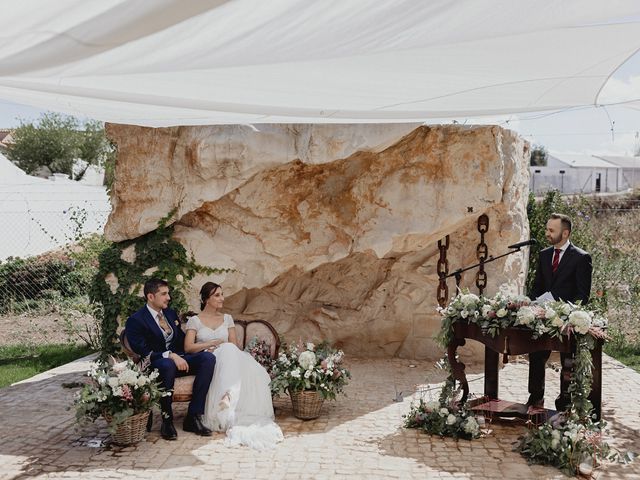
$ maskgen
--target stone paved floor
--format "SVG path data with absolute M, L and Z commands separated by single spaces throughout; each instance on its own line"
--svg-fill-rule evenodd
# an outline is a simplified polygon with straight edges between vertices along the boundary
M 185 410 L 183 403 L 176 410 L 179 439 L 173 443 L 160 439 L 158 420 L 146 440 L 134 447 L 102 446 L 107 437 L 102 421 L 81 433 L 74 428 L 72 411 L 67 411 L 75 389 L 62 388 L 63 383 L 79 380 L 89 364 L 87 359 L 72 363 L 19 384 L 0 390 L 0 479 L 42 478 L 116 478 L 181 479 L 210 478 L 329 479 L 337 478 L 496 479 L 553 479 L 566 478 L 553 468 L 527 465 L 520 455 L 512 451 L 513 443 L 526 428 L 521 424 L 492 424 L 493 432 L 485 438 L 473 442 L 434 438 L 419 432 L 401 428 L 402 414 L 407 412 L 416 383 L 436 395 L 444 375 L 429 362 L 389 359 L 383 360 L 351 359 L 349 366 L 354 376 L 345 396 L 323 406 L 323 414 L 318 420 L 302 421 L 293 417 L 288 399 L 276 399 L 277 421 L 283 429 L 285 440 L 272 452 L 258 452 L 245 448 L 228 448 L 223 445 L 223 434 L 206 439 L 181 431 L 180 422 Z M 610 424 L 609 441 L 621 449 L 640 452 L 640 375 L 607 357 L 604 362 L 604 416 Z M 526 399 L 527 363 L 511 362 L 501 372 L 501 397 L 522 401 Z M 640 479 L 640 460 L 630 465 L 608 465 L 597 471 L 597 479 Z M 467 367 L 472 393 L 482 391 L 482 377 L 476 368 Z M 557 374 L 548 369 L 548 398 L 555 398 Z M 403 392 L 404 401 L 395 403 L 396 390 Z

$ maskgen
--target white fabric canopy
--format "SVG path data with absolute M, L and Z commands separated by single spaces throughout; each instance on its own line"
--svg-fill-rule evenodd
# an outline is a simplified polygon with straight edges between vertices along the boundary
M 640 6 L 636 0 L 429 0 L 267 0 L 22 0 L 0 1 L 3 31 L 0 35 L 0 98 L 35 106 L 113 122 L 155 126 L 201 124 L 322 122 L 397 122 L 546 110 L 597 104 L 599 92 L 611 74 L 640 48 Z

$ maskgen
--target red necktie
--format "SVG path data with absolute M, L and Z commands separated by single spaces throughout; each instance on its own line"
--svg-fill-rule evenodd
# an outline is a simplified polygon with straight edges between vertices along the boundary
M 561 249 L 554 249 L 554 255 L 552 263 L 552 273 L 556 273 L 559 264 L 560 258 Z

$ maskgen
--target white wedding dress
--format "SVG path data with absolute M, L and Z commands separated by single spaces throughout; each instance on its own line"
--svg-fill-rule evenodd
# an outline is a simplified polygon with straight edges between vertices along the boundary
M 186 325 L 186 329 L 196 330 L 196 343 L 220 339 L 225 342 L 214 350 L 216 361 L 214 375 L 207 394 L 204 417 L 206 426 L 216 431 L 226 431 L 227 436 L 225 443 L 230 446 L 245 445 L 258 450 L 270 449 L 283 439 L 282 431 L 274 421 L 274 414 L 269 384 L 270 378 L 266 370 L 248 353 L 241 350 L 234 344 L 228 342 L 229 334 L 228 329 L 235 326 L 231 315 L 225 314 L 223 324 L 214 330 L 205 326 L 197 316 L 191 317 Z

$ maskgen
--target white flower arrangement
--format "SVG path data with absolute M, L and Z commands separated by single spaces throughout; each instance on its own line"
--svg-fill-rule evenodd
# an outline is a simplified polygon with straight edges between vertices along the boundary
M 157 383 L 158 374 L 157 369 L 148 374 L 131 361 L 126 361 L 113 364 L 92 363 L 87 374 L 89 381 L 77 395 L 75 400 L 76 412 L 76 417 L 79 422 L 94 421 L 101 415 L 111 419 L 109 429 L 115 431 L 116 426 L 131 416 L 149 410 L 159 403 L 159 399 L 166 394 Z
M 318 391 L 326 399 L 335 399 L 338 393 L 342 393 L 344 387 L 350 377 L 350 373 L 342 364 L 344 357 L 344 353 L 331 347 L 328 343 L 324 342 L 317 346 L 310 342 L 306 342 L 302 348 L 295 344 L 283 346 L 280 354 L 273 367 L 271 374 L 271 391 L 275 395 L 293 391 L 310 390 Z

